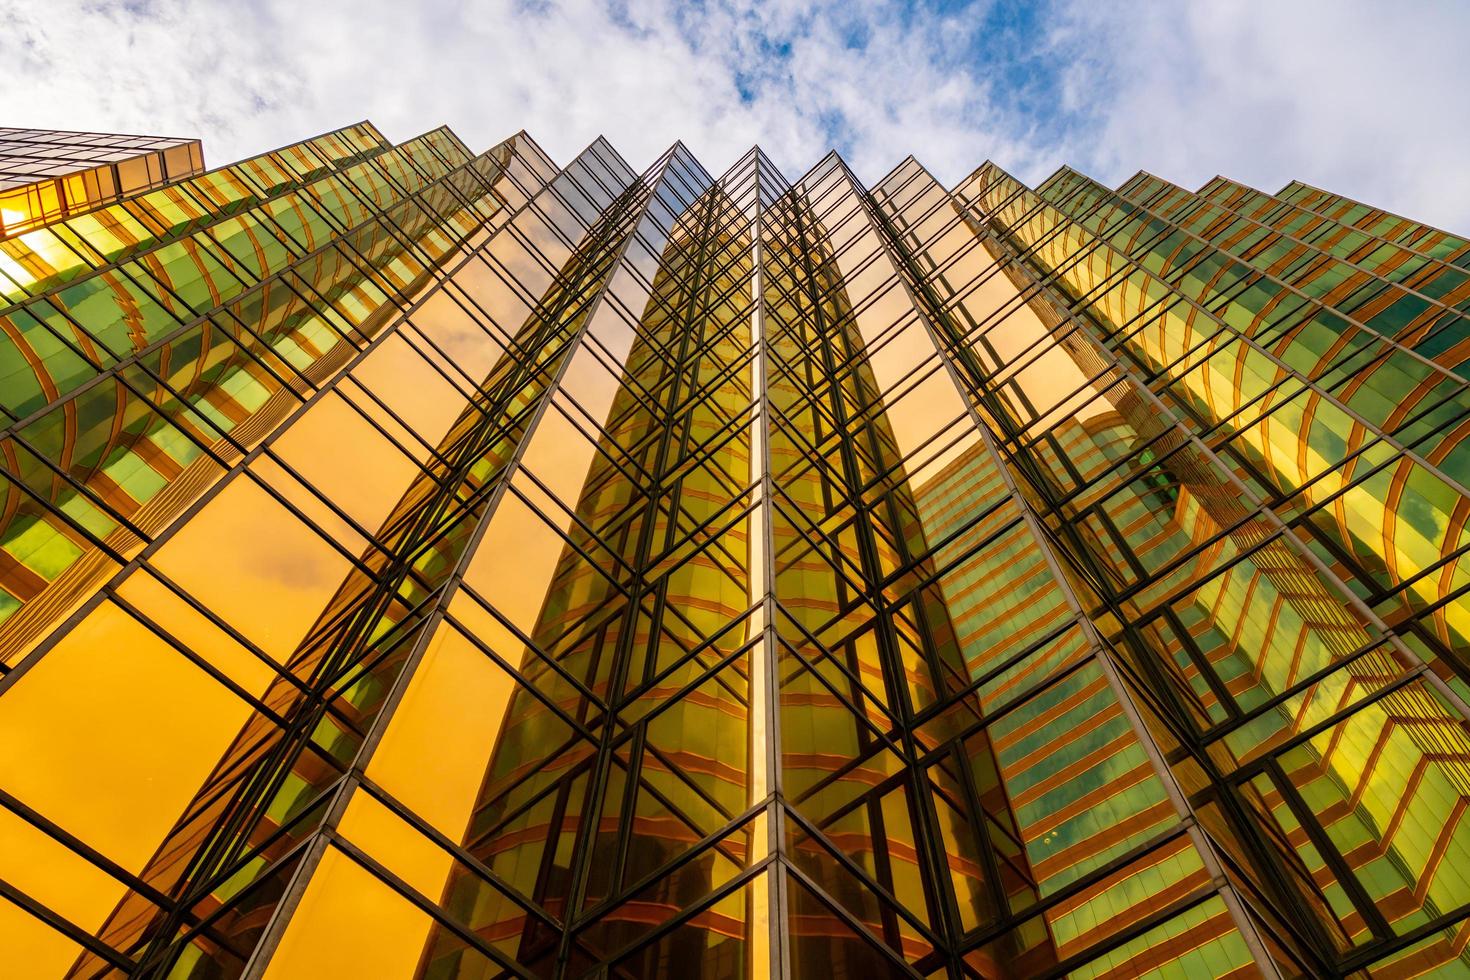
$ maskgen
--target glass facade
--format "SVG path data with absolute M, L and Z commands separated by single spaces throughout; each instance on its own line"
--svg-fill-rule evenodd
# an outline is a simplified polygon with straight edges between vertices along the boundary
M 794 184 L 757 148 L 714 177 L 679 143 L 639 175 L 602 139 L 559 167 L 523 131 L 478 155 L 443 128 L 394 146 L 367 122 L 32 224 L 0 246 L 0 974 L 23 978 L 601 978 L 1470 977 L 1470 242 L 1299 183 L 1272 196 L 1219 178 L 1193 193 L 1143 173 L 1112 190 L 1065 168 L 1033 190 L 989 162 L 949 190 L 911 158 L 868 188 L 832 153 Z
M 56 220 L 138 192 L 202 173 L 204 167 L 200 140 L 188 139 L 0 127 L 0 239 L 17 235 Z

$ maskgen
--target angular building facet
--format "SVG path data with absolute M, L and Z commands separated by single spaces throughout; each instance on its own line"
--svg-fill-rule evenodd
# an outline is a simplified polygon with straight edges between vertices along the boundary
M 197 175 L 203 171 L 202 146 L 198 139 L 187 139 L 0 127 L 0 238 L 10 237 L 132 194 Z
M 0 972 L 18 978 L 789 978 L 1470 977 L 1470 242 L 1299 183 L 1271 195 L 1217 177 L 1195 193 L 1142 173 L 1113 190 L 1065 168 L 1033 190 L 990 162 L 948 189 L 911 157 L 869 188 L 833 153 L 793 183 L 757 148 L 717 177 L 678 143 L 639 175 L 601 138 L 561 167 L 522 132 L 478 155 L 443 128 L 394 146 L 366 122 L 208 172 L 165 170 L 144 189 L 31 214 L 0 235 Z

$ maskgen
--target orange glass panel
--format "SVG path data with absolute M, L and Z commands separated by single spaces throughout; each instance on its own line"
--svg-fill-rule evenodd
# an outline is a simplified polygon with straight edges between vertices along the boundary
M 128 577 L 118 589 L 118 595 L 174 638 L 254 695 L 261 696 L 278 674 L 270 667 L 147 571 L 140 569 Z
M 386 340 L 354 370 L 353 377 L 370 390 L 430 445 L 436 445 L 465 405 L 465 398 L 435 369 L 401 337 L 394 335 Z
M 0 698 L 0 786 L 127 869 L 141 870 L 250 714 L 248 706 L 117 606 L 106 602 L 91 613 Z
M 269 980 L 324 980 L 328 978 L 371 977 L 377 980 L 406 980 L 413 977 L 433 920 L 336 848 L 329 848 L 321 859 L 264 975 Z
M 511 677 L 449 624 L 442 622 L 367 768 L 368 776 L 446 836 L 459 841 L 464 831 L 515 684 Z
M 0 897 L 0 941 L 8 980 L 53 980 L 66 974 L 81 952 L 81 947 L 20 907 Z
M 4 808 L 0 808 L 0 876 L 9 884 L 84 929 L 95 930 L 100 927 L 126 890 L 122 883 L 21 817 Z M 0 936 L 9 936 L 1 925 Z
M 278 660 L 284 661 L 307 631 L 349 569 L 348 561 L 249 478 L 236 478 L 215 497 L 156 554 L 154 564 Z
M 437 845 L 364 790 L 359 789 L 353 795 L 339 825 L 341 835 L 358 846 L 422 895 L 435 900 L 439 898 L 453 862 L 449 853 Z
M 376 531 L 395 503 L 403 496 L 418 469 L 411 460 L 398 450 L 361 415 L 334 393 L 318 401 L 275 442 L 272 449 L 313 487 L 370 531 Z

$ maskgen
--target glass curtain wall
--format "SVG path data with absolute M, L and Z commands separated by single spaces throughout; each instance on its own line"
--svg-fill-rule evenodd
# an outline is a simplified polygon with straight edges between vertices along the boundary
M 1273 196 L 1218 178 L 1195 194 L 1144 173 L 1112 191 L 1065 167 L 1033 190 L 989 162 L 948 190 L 911 157 L 867 187 L 832 153 L 794 183 L 757 148 L 716 177 L 678 143 L 639 175 L 601 138 L 561 167 L 522 132 L 477 155 L 444 128 L 395 145 L 366 122 L 40 224 L 0 242 L 0 960 L 15 977 L 753 978 L 1402 977 L 1470 975 L 1470 731 L 1470 453 L 1470 243 L 1299 183 Z

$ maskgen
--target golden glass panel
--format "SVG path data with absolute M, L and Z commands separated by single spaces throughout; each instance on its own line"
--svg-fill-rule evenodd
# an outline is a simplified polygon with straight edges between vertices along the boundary
M 123 883 L 8 809 L 0 807 L 0 875 L 6 882 L 88 932 L 96 932 L 127 889 Z M 0 925 L 0 935 L 8 939 L 12 934 Z M 51 932 L 50 927 L 36 920 L 36 925 Z M 29 913 L 19 912 L 28 919 Z M 12 955 L 7 947 L 5 956 Z
M 16 980 L 51 980 L 65 976 L 82 951 L 80 946 L 27 911 L 0 896 L 0 939 L 3 939 L 7 976 Z
M 435 446 L 462 411 L 466 400 L 436 369 L 401 336 L 392 334 L 354 369 L 352 376 L 419 435 L 428 446 Z
M 0 786 L 131 872 L 141 870 L 249 716 L 248 706 L 115 604 L 103 602 L 0 696 L 0 742 L 10 747 L 0 758 Z
M 421 833 L 365 790 L 358 788 L 354 792 L 338 825 L 338 832 L 425 897 L 438 898 L 454 861 L 450 854 Z
M 408 687 L 367 767 L 367 775 L 435 828 L 456 841 L 462 838 L 516 685 L 513 679 L 449 623 L 441 623 L 414 673 Z
M 421 952 L 432 928 L 432 919 L 337 848 L 329 847 L 322 857 L 263 975 L 268 980 L 322 980 L 329 977 L 373 977 L 382 980 L 409 980 L 415 976 Z
M 278 676 L 277 672 L 145 569 L 138 569 L 126 578 L 117 591 L 117 595 L 151 620 L 164 632 L 212 665 L 252 695 L 260 697 Z
M 272 445 L 272 449 L 307 482 L 370 532 L 376 531 L 396 502 L 400 499 L 419 470 L 412 461 L 384 438 L 363 416 L 335 394 L 327 394 L 295 421 Z
M 153 564 L 283 664 L 349 572 L 349 561 L 249 478 L 236 477 L 153 556 Z

